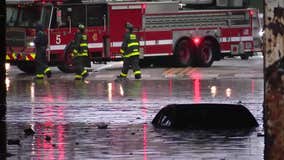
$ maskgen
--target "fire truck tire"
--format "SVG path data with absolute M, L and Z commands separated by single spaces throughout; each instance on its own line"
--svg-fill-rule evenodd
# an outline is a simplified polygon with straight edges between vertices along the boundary
M 249 55 L 245 54 L 246 55 L 242 55 L 240 56 L 242 60 L 248 60 L 249 59 Z
M 25 62 L 19 62 L 17 63 L 17 67 L 22 71 L 28 74 L 34 74 L 36 70 L 35 63 L 33 62 L 27 62 L 23 61 Z
M 196 64 L 200 67 L 210 67 L 214 61 L 214 53 L 216 52 L 213 44 L 210 40 L 206 40 L 206 38 L 200 45 L 198 49 L 198 64 Z
M 174 55 L 175 57 L 177 66 L 182 67 L 183 67 L 187 66 L 192 65 L 193 54 L 193 50 L 192 43 L 187 39 L 183 39 L 179 41 L 176 46 Z
M 58 65 L 57 68 L 61 71 L 65 73 L 74 73 L 74 67 L 72 65 L 64 64 L 60 64 L 62 65 Z

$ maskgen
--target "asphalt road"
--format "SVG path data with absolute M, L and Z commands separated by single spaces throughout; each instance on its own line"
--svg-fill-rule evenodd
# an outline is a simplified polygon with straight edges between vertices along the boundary
M 211 67 L 207 68 L 190 67 L 180 68 L 163 67 L 155 66 L 150 67 L 146 68 L 142 68 L 142 74 L 143 80 L 152 80 L 175 79 L 195 79 L 197 76 L 201 79 L 211 79 L 240 78 L 246 78 L 263 79 L 263 60 L 262 56 L 256 56 L 251 58 L 248 60 L 242 60 L 239 58 L 228 58 L 219 61 L 215 61 Z M 115 80 L 116 76 L 120 74 L 120 70 L 122 66 L 122 62 L 110 62 L 106 64 L 93 64 L 91 68 L 88 68 L 90 76 L 85 79 L 87 80 Z M 21 71 L 15 66 L 9 66 L 8 69 L 8 79 L 29 79 L 34 76 L 25 74 Z M 51 80 L 56 79 L 68 79 L 70 80 L 74 78 L 74 74 L 67 74 L 60 71 L 55 67 L 51 67 L 53 74 Z M 128 77 L 130 80 L 134 80 L 134 76 L 131 69 Z

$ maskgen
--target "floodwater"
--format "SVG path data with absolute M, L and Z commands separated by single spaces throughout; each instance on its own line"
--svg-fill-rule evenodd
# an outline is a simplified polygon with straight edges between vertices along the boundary
M 12 156 L 6 159 L 60 160 L 117 159 L 126 160 L 130 159 L 137 160 L 167 159 L 188 160 L 192 159 L 211 160 L 258 160 L 263 159 L 264 142 L 262 122 L 263 86 L 263 79 L 212 79 L 204 80 L 197 78 L 190 80 L 151 80 L 131 81 L 122 84 L 111 81 L 95 81 L 75 82 L 71 80 L 46 80 L 42 81 L 16 80 L 9 82 L 7 100 L 7 139 L 20 139 L 20 144 L 7 145 L 7 150 Z M 243 103 L 257 119 L 259 127 L 248 130 L 170 130 L 153 128 L 151 121 L 160 109 L 168 104 L 197 103 Z M 30 125 L 35 130 L 35 134 L 30 136 L 24 135 L 24 129 Z M 107 125 L 106 129 L 98 128 L 102 125 Z

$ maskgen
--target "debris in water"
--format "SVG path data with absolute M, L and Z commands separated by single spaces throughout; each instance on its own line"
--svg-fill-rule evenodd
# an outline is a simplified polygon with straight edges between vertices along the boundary
M 49 142 L 51 139 L 51 137 L 47 135 L 46 134 L 45 140 Z
M 28 125 L 30 126 L 26 126 L 28 127 L 24 129 L 25 135 L 30 136 L 28 135 L 33 135 L 35 132 L 32 127 L 32 125 Z
M 103 122 L 99 123 L 97 125 L 98 130 L 99 129 L 107 129 L 108 128 L 108 124 L 107 124 Z

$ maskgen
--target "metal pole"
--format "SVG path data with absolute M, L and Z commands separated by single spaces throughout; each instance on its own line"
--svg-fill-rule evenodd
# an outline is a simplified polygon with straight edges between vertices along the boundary
M 284 155 L 284 57 L 284 0 L 264 0 L 265 4 L 264 15 L 265 26 L 264 43 L 264 85 L 265 90 L 264 107 L 264 119 L 265 141 L 265 145 L 264 156 L 265 160 L 278 160 L 283 159 Z

